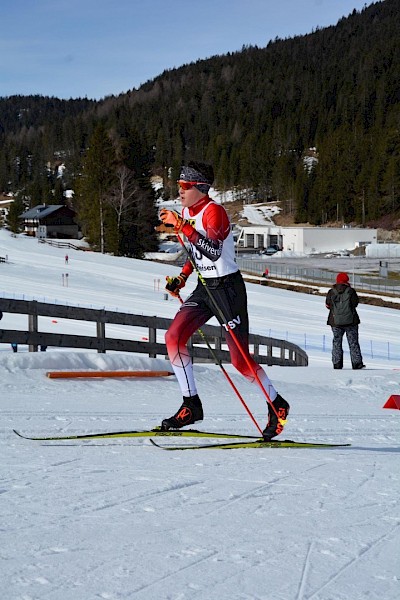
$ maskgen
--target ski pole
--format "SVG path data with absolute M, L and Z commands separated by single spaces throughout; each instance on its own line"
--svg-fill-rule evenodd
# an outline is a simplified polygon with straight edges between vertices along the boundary
M 230 376 L 224 367 L 211 346 L 206 336 L 200 328 L 197 330 L 203 340 L 206 344 L 215 362 L 220 368 L 222 372 L 230 384 L 245 409 L 261 435 L 262 435 L 262 430 L 251 412 L 242 396 L 232 380 Z M 184 302 L 178 293 L 178 298 L 181 304 L 185 303 Z
M 278 420 L 283 426 L 286 422 L 280 418 L 276 409 L 271 400 L 267 391 L 261 381 L 257 373 L 240 343 L 232 328 L 230 328 L 223 313 L 209 289 L 190 252 L 186 247 L 182 239 L 179 234 L 175 234 L 180 244 L 184 250 L 191 264 L 203 286 L 204 286 L 209 297 L 219 317 L 226 326 L 234 342 L 256 380 L 260 388 L 264 394 L 269 405 L 274 412 Z

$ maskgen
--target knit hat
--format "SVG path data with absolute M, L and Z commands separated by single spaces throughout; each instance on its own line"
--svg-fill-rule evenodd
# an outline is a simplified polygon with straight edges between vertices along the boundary
M 182 166 L 181 169 L 179 179 L 183 181 L 194 182 L 201 182 L 201 184 L 195 186 L 201 193 L 207 194 L 213 182 L 213 178 L 204 174 L 189 164 L 188 166 Z
M 336 278 L 336 283 L 339 284 L 348 284 L 349 282 L 349 276 L 346 274 L 348 273 L 341 272 L 340 274 L 339 272 Z

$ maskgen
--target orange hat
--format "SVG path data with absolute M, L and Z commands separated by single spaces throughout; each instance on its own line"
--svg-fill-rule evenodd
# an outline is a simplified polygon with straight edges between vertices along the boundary
M 348 284 L 349 282 L 349 276 L 346 274 L 348 273 L 341 272 L 340 274 L 339 272 L 336 278 L 336 283 L 339 284 Z

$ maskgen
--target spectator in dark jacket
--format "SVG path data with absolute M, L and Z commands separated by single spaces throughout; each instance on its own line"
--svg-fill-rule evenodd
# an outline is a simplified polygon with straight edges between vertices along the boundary
M 329 310 L 327 324 L 331 326 L 333 334 L 332 353 L 332 360 L 334 369 L 343 369 L 343 350 L 342 343 L 344 334 L 346 334 L 350 352 L 352 368 L 357 370 L 365 367 L 362 357 L 359 342 L 358 328 L 360 321 L 356 308 L 360 302 L 357 293 L 350 285 L 347 273 L 339 273 L 336 278 L 336 282 L 328 292 L 326 298 L 326 306 Z

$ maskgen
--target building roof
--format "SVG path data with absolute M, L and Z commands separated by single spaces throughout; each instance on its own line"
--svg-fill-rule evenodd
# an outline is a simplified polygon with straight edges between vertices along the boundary
M 38 205 L 21 214 L 20 217 L 26 219 L 41 219 L 46 217 L 60 209 L 64 207 L 64 205 L 48 205 L 44 204 L 42 205 Z

